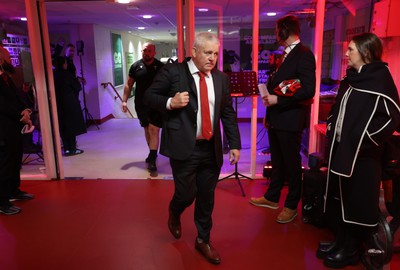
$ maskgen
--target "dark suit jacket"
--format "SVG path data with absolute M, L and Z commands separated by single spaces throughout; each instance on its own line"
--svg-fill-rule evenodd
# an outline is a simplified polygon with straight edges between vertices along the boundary
M 315 62 L 315 58 L 310 49 L 299 43 L 293 49 L 287 56 L 276 73 L 268 83 L 268 89 L 271 94 L 273 94 L 272 90 L 280 84 L 283 80 L 296 79 L 300 79 L 301 84 L 301 88 L 291 97 L 278 96 L 278 104 L 267 108 L 267 122 L 271 128 L 286 131 L 300 131 L 308 125 L 310 109 L 310 105 L 315 92 L 315 82 L 316 78 L 315 71 L 316 67 Z
M 184 160 L 188 158 L 194 149 L 196 141 L 196 120 L 198 108 L 196 87 L 193 77 L 190 73 L 187 63 L 181 63 L 168 64 L 161 69 L 155 78 L 152 84 L 145 93 L 144 102 L 149 106 L 162 112 L 164 117 L 161 139 L 160 153 L 173 159 Z M 232 101 L 229 90 L 229 81 L 227 75 L 217 70 L 213 70 L 212 74 L 214 85 L 215 94 L 214 123 L 213 127 L 216 159 L 218 167 L 222 167 L 223 159 L 220 126 L 221 121 L 231 149 L 241 149 L 241 143 L 240 136 L 237 124 L 236 114 L 232 106 Z M 173 97 L 178 92 L 183 92 L 188 91 L 190 96 L 188 105 L 181 109 L 167 110 L 166 106 L 168 98 Z
M 5 143 L 10 140 L 14 141 L 21 137 L 21 130 L 24 124 L 20 121 L 21 117 L 21 112 L 26 108 L 23 103 L 19 100 L 16 89 L 11 79 L 6 75 L 0 76 L 0 145 Z

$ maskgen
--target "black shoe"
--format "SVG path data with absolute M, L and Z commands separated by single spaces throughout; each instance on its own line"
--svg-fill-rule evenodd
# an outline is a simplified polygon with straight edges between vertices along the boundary
M 324 260 L 324 265 L 330 268 L 343 268 L 350 265 L 357 265 L 360 259 L 360 255 L 358 250 L 356 249 L 348 250 L 344 248 L 342 248 L 326 256 Z
M 325 259 L 326 256 L 334 252 L 339 249 L 339 247 L 336 241 L 332 241 L 334 242 L 319 242 L 319 245 L 316 253 L 316 257 L 320 259 Z
M 18 190 L 17 193 L 13 194 L 10 198 L 9 201 L 24 200 L 30 200 L 34 199 L 34 195 L 20 190 Z
M 79 149 L 75 149 L 74 151 L 74 155 L 78 155 L 84 153 L 84 150 Z
M 84 150 L 78 149 L 74 149 L 76 150 L 65 150 L 64 152 L 64 156 L 72 156 L 84 153 Z
M 20 208 L 15 206 L 10 203 L 9 204 L 1 205 L 0 208 L 0 213 L 7 215 L 11 215 L 18 214 L 21 210 Z
M 148 164 L 148 171 L 151 172 L 157 172 L 156 160 L 155 162 L 155 160 L 153 161 L 149 161 Z
M 198 238 L 196 238 L 195 243 L 195 249 L 199 251 L 210 263 L 215 264 L 220 264 L 221 260 L 220 256 L 215 248 L 209 243 L 208 244 L 203 241 L 202 239 Z
M 169 211 L 168 226 L 169 230 L 174 237 L 176 239 L 180 239 L 182 230 L 181 227 L 180 217 L 175 217 L 170 208 Z

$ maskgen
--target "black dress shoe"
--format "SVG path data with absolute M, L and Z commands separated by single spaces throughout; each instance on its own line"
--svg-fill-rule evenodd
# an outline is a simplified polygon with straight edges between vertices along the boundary
M 171 210 L 169 208 L 169 212 L 168 225 L 169 230 L 174 237 L 174 238 L 179 239 L 181 236 L 181 223 L 179 218 L 175 217 Z
M 208 244 L 206 243 L 201 239 L 200 238 L 196 238 L 195 243 L 195 249 L 199 251 L 210 263 L 215 264 L 220 264 L 220 262 L 221 260 L 219 255 L 215 248 L 209 243 Z
M 346 248 L 342 248 L 326 256 L 324 260 L 324 265 L 331 268 L 343 268 L 350 265 L 357 265 L 360 259 L 360 255 L 358 250 L 356 249 L 347 250 Z
M 326 256 L 334 252 L 340 248 L 337 243 L 336 241 L 330 242 L 324 242 L 320 241 L 319 244 L 316 254 L 316 257 L 320 259 L 325 259 Z

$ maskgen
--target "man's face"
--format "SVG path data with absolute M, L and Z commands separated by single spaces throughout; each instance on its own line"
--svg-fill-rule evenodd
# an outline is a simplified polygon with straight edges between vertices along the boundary
M 208 73 L 209 72 L 215 67 L 218 58 L 220 45 L 218 43 L 210 41 L 205 41 L 202 46 L 198 46 L 197 48 L 193 48 L 192 51 L 193 60 L 196 66 L 200 71 Z
M 73 58 L 75 53 L 75 48 L 73 47 L 67 47 L 66 50 L 66 57 Z
M 142 50 L 142 58 L 145 62 L 149 62 L 153 60 L 156 54 L 155 47 L 154 45 L 150 44 L 144 44 L 144 46 Z

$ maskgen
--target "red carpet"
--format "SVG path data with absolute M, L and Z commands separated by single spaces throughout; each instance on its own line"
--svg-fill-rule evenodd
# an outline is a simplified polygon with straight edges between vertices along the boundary
M 274 222 L 279 210 L 263 209 L 248 204 L 248 197 L 262 195 L 266 188 L 265 180 L 242 180 L 247 197 L 242 197 L 237 181 L 226 180 L 219 183 L 216 192 L 216 202 L 214 214 L 214 225 L 211 238 L 214 245 L 220 253 L 223 262 L 218 266 L 209 264 L 194 248 L 196 232 L 193 220 L 193 207 L 188 208 L 182 217 L 183 234 L 181 239 L 177 241 L 170 234 L 167 228 L 167 207 L 173 191 L 173 182 L 168 180 L 64 180 L 62 181 L 23 181 L 22 189 L 35 194 L 36 198 L 32 201 L 16 202 L 23 210 L 20 214 L 13 216 L 0 215 L 0 269 L 9 270 L 37 270 L 41 269 L 74 270 L 157 270 L 204 269 L 237 270 L 241 269 L 298 270 L 306 269 L 311 270 L 328 269 L 314 256 L 319 239 L 330 239 L 330 233 L 307 224 L 303 224 L 299 216 L 290 224 L 282 225 Z M 400 269 L 400 259 L 398 253 L 393 259 L 390 269 Z M 360 270 L 365 268 L 360 264 L 346 269 Z

